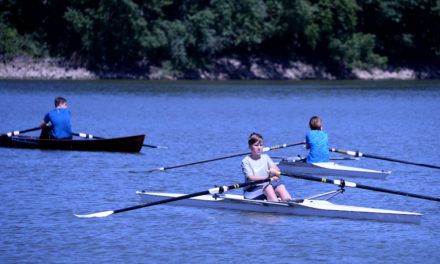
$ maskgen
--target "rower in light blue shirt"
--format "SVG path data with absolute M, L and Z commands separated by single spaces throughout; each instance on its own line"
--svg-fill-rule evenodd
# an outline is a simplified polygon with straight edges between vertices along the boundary
M 306 160 L 307 163 L 329 162 L 328 135 L 322 131 L 322 122 L 321 118 L 317 116 L 314 116 L 310 119 L 309 124 L 311 131 L 308 132 L 306 136 L 306 148 L 310 150 Z

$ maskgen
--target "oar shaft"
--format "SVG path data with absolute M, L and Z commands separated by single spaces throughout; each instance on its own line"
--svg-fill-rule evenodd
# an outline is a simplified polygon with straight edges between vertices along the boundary
M 343 187 L 347 186 L 348 187 L 357 188 L 375 191 L 393 194 L 423 199 L 435 201 L 440 201 L 440 198 L 427 196 L 400 191 L 392 190 L 376 187 L 369 186 L 343 180 L 335 180 L 317 177 L 313 176 L 293 174 L 279 173 L 282 175 L 295 178 L 302 179 L 319 182 L 328 183 L 336 185 Z
M 340 150 L 334 148 L 330 148 L 329 151 L 340 153 L 357 157 L 364 157 L 377 159 L 407 164 L 420 166 L 438 169 L 440 169 L 440 166 L 431 165 L 407 161 L 396 159 L 384 157 L 377 156 L 368 154 L 362 153 L 358 151 L 354 151 Z
M 158 201 L 145 204 L 143 204 L 122 209 L 115 210 L 113 213 L 115 213 L 114 214 L 128 211 L 142 208 L 156 205 L 166 203 L 180 200 L 187 199 L 198 196 L 209 194 L 209 191 L 204 191 L 196 193 L 171 198 Z
M 263 183 L 268 182 L 273 180 L 273 178 L 267 178 L 267 179 L 249 182 L 231 185 L 229 186 L 223 186 L 212 188 L 208 190 L 194 193 L 176 197 L 174 197 L 166 199 L 145 204 L 143 204 L 131 207 L 116 210 L 113 212 L 114 214 L 123 212 L 142 208 L 157 205 L 171 202 L 181 200 L 187 199 L 199 196 L 210 194 L 220 194 L 227 191 L 253 185 L 257 185 Z
M 72 133 L 72 135 L 73 135 L 85 138 L 90 138 L 90 139 L 94 138 L 99 139 L 103 139 L 103 138 L 95 136 L 91 135 L 93 134 L 79 133 Z
M 228 186 L 223 186 L 212 188 L 208 190 L 171 198 L 166 199 L 149 203 L 139 205 L 112 211 L 107 211 L 95 213 L 87 215 L 79 215 L 75 214 L 75 216 L 82 218 L 101 217 L 105 217 L 114 214 L 133 210 L 151 206 L 186 199 L 203 195 L 212 194 L 217 194 L 225 192 L 231 190 L 260 184 L 275 180 L 272 178 L 265 178 L 267 179 L 255 181 L 237 184 L 232 185 Z
M 250 152 L 244 152 L 242 153 L 234 154 L 215 158 L 198 161 L 192 162 L 176 165 L 159 168 L 145 171 L 129 171 L 132 173 L 147 173 L 157 171 L 162 171 L 166 170 L 171 169 L 188 166 L 198 164 L 215 161 L 234 157 L 248 155 L 252 153 Z M 269 147 L 263 148 L 263 152 L 284 148 L 305 144 L 305 142 L 298 142 L 296 143 L 286 144 Z
M 242 153 L 241 153 L 230 155 L 215 158 L 209 159 L 193 162 L 177 165 L 161 168 L 161 170 L 165 170 L 170 169 L 182 167 L 192 165 L 204 163 L 214 161 L 241 156 L 248 155 L 252 153 L 250 152 L 244 152 Z M 265 152 L 278 149 L 283 148 L 294 146 L 302 144 L 305 144 L 305 142 L 297 142 L 299 143 L 286 144 L 269 147 L 264 149 L 263 151 Z
M 18 131 L 8 132 L 7 135 L 9 137 L 18 135 L 24 133 L 34 131 L 41 129 L 40 127 L 37 127 L 33 128 L 20 131 Z
M 153 145 L 144 144 L 141 146 L 144 146 L 152 148 L 159 148 L 168 149 L 168 147 L 166 146 L 159 146 L 161 145 L 157 146 Z
M 356 188 L 358 188 L 376 191 L 387 193 L 395 194 L 404 196 L 417 198 L 422 199 L 430 200 L 435 201 L 440 201 L 440 198 L 433 197 L 422 195 L 405 192 L 393 190 L 386 189 L 377 187 L 373 187 L 360 184 L 356 184 Z
M 419 163 L 407 161 L 396 159 L 388 158 L 384 157 L 376 156 L 371 155 L 362 153 L 362 156 L 365 157 L 378 159 L 395 162 L 407 164 L 419 166 L 427 167 L 431 168 L 440 169 L 440 166 L 438 166 L 426 164 Z
M 300 145 L 302 145 L 306 143 L 307 142 L 302 141 L 300 142 L 299 142 L 287 144 L 278 145 L 267 148 L 266 147 L 263 151 L 265 152 L 267 151 L 274 150 L 284 148 Z
M 243 152 L 245 153 L 240 153 L 232 155 L 225 156 L 209 159 L 198 161 L 192 162 L 176 165 L 170 166 L 152 170 L 152 171 L 159 170 L 166 170 L 171 169 L 188 166 L 192 165 L 205 163 L 219 160 L 241 156 L 246 155 L 252 153 L 250 152 Z

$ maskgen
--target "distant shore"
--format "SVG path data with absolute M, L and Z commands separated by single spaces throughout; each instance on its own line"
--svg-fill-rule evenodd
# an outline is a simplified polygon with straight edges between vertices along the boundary
M 375 68 L 366 70 L 362 69 L 356 69 L 349 71 L 335 73 L 322 66 L 311 65 L 300 62 L 283 60 L 278 58 L 267 57 L 247 58 L 220 58 L 213 61 L 210 70 L 200 70 L 183 74 L 164 70 L 154 66 L 147 66 L 114 70 L 107 70 L 93 71 L 84 67 L 78 66 L 60 59 L 46 58 L 37 60 L 29 57 L 18 57 L 11 60 L 0 62 L 0 79 L 63 80 L 128 79 L 159 80 L 182 80 L 186 79 L 195 80 L 341 80 L 345 79 L 358 80 L 407 80 L 430 79 L 440 79 L 440 66 L 429 65 L 421 67 L 403 67 L 383 69 Z

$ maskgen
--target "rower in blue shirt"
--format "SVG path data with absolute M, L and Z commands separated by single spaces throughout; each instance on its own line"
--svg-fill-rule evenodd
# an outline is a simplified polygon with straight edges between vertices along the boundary
M 329 162 L 328 135 L 322 131 L 322 122 L 321 118 L 317 116 L 314 116 L 310 119 L 309 124 L 311 131 L 308 132 L 306 136 L 306 148 L 310 150 L 306 160 L 307 163 Z
M 55 109 L 47 113 L 40 124 L 40 128 L 43 128 L 41 133 L 40 138 L 44 138 L 48 139 L 52 138 L 59 139 L 68 139 L 72 138 L 72 134 L 70 116 L 70 112 L 67 108 L 67 99 L 60 97 L 55 98 Z M 48 126 L 49 122 L 53 125 Z

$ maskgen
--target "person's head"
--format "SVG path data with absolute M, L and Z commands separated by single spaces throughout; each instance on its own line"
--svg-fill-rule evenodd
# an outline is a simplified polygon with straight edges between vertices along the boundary
M 251 150 L 253 158 L 259 158 L 261 154 L 263 151 L 263 142 L 264 144 L 263 138 L 260 134 L 253 132 L 249 137 L 248 141 L 249 149 Z
M 57 108 L 61 107 L 62 108 L 67 108 L 67 100 L 65 98 L 61 97 L 57 97 L 56 99 L 55 97 L 55 107 Z
M 251 146 L 257 144 L 255 143 L 262 144 L 264 143 L 263 137 L 260 134 L 253 132 L 249 137 L 248 141 L 248 145 Z
M 313 116 L 310 120 L 309 122 L 309 126 L 311 130 L 321 130 L 322 128 L 322 122 L 321 118 L 317 116 Z

